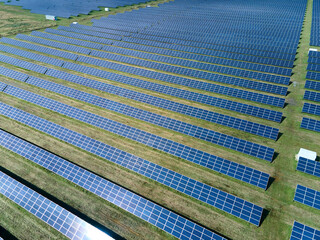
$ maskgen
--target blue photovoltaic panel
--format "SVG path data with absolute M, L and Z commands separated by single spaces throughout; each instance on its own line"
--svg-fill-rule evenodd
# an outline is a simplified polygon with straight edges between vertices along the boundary
M 303 117 L 301 125 L 301 128 L 307 129 L 313 131 L 320 132 L 320 121 L 308 118 Z
M 143 159 L 83 135 L 65 128 L 46 120 L 0 102 L 0 110 L 1 114 L 59 139 L 114 163 L 133 171 L 141 175 L 156 181 L 171 188 L 217 208 L 225 212 L 240 218 L 259 227 L 263 211 L 261 207 L 222 191 L 202 183 Z
M 320 80 L 320 73 L 318 72 L 312 72 L 308 71 L 306 77 L 307 79 L 316 80 Z M 320 69 L 316 69 L 314 70 L 320 71 Z M 312 65 L 314 66 L 318 66 L 320 67 L 319 65 Z
M 298 184 L 296 190 L 294 198 L 295 199 L 293 200 L 298 202 L 309 206 L 320 210 L 320 192 L 315 190 Z
M 320 82 L 313 81 L 307 80 L 306 81 L 305 88 L 310 89 L 311 89 L 315 90 L 320 91 Z
M 136 108 L 126 105 L 122 104 L 103 98 L 60 85 L 52 82 L 33 77 L 27 79 L 27 83 L 32 85 L 52 91 L 73 98 L 104 108 L 124 114 L 145 121 L 185 134 L 216 144 L 218 140 L 216 134 L 217 132 L 203 128 L 159 115 Z M 257 148 L 260 150 L 260 154 L 257 154 L 257 149 L 252 148 L 253 152 L 248 152 L 259 158 L 269 161 L 272 161 L 274 151 L 272 148 L 269 152 L 269 148 L 265 149 L 263 145 L 262 148 Z M 241 144 L 245 144 L 247 141 L 242 140 Z M 237 145 L 239 148 L 243 145 Z M 250 147 L 249 143 L 246 147 Z M 223 143 L 228 144 L 228 141 Z M 235 145 L 231 145 L 232 148 Z
M 304 95 L 304 99 L 307 100 L 318 102 L 320 102 L 320 92 L 315 92 L 306 90 Z
M 300 157 L 298 162 L 297 169 L 299 171 L 312 175 L 319 177 L 320 177 L 320 162 L 308 159 L 301 157 Z
M 319 240 L 320 238 L 320 231 L 305 225 L 295 221 L 293 227 L 291 235 L 290 240 Z
M 0 145 L 22 156 L 58 175 L 102 198 L 126 211 L 131 213 L 138 217 L 180 239 L 186 239 L 190 238 L 195 240 L 200 238 L 220 240 L 225 239 L 218 235 L 182 217 L 146 199 L 96 175 L 55 155 L 17 137 L 1 130 L 0 131 Z
M 256 170 L 204 152 L 170 140 L 158 136 L 111 120 L 67 105 L 41 96 L 15 87 L 9 85 L 5 90 L 5 93 L 33 103 L 65 115 L 69 117 L 74 118 L 92 125 L 106 130 L 149 146 L 168 153 L 211 169 L 259 187 L 265 189 L 267 188 L 270 175 Z
M 0 82 L 0 92 L 4 90 L 7 85 L 1 82 Z M 1 74 L 1 72 L 0 73 Z M 1 70 L 0 70 L 1 71 Z
M 302 111 L 303 113 L 307 113 L 316 115 L 320 115 L 320 105 L 317 105 L 308 103 L 304 103 Z
M 70 239 L 79 240 L 93 240 L 100 239 L 111 240 L 113 238 L 65 209 L 41 195 L 17 181 L 0 171 L 0 194 L 8 198 L 26 210 Z

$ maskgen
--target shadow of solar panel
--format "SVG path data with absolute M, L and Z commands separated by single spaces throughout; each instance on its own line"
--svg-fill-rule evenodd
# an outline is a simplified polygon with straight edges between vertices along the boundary
M 316 90 L 320 91 L 320 82 L 318 82 L 307 80 L 305 86 L 305 88 L 310 89 Z
M 320 92 L 314 92 L 306 90 L 304 95 L 304 99 L 307 100 L 318 102 L 320 102 Z
M 319 177 L 320 177 L 320 162 L 308 159 L 301 157 L 300 157 L 298 163 L 297 168 L 296 170 L 312 175 Z
M 261 207 L 222 191 L 192 179 L 171 170 L 167 169 L 148 161 L 93 139 L 86 136 L 70 130 L 51 122 L 0 102 L 0 111 L 2 115 L 15 120 L 21 123 L 50 135 L 65 142 L 103 158 L 137 173 L 187 195 L 210 205 L 255 225 L 259 227 L 263 209 Z
M 290 240 L 315 240 L 320 238 L 320 231 L 305 225 L 295 221 L 293 227 L 291 235 Z
M 75 215 L 53 202 L 29 188 L 12 178 L 0 171 L 0 193 L 4 196 L 8 198 L 26 210 L 64 235 L 70 239 L 90 239 L 94 236 L 100 239 L 115 239 L 110 236 Z
M 300 127 L 305 129 L 313 131 L 320 132 L 320 121 L 308 118 L 303 117 L 302 122 Z
M 303 113 L 307 113 L 316 115 L 320 115 L 320 105 L 317 105 L 308 103 L 304 103 L 302 111 Z
M 204 152 L 187 146 L 149 133 L 111 120 L 67 105 L 18 88 L 12 86 L 8 86 L 5 91 L 5 93 L 33 103 L 75 119 L 114 133 L 141 143 L 156 149 L 163 151 L 213 170 L 264 189 L 266 189 L 269 181 L 269 174 L 264 173 L 256 170 Z
M 296 192 L 295 191 L 294 201 L 304 204 L 317 209 L 320 209 L 320 192 L 312 189 L 310 188 L 305 187 L 301 185 L 297 185 Z

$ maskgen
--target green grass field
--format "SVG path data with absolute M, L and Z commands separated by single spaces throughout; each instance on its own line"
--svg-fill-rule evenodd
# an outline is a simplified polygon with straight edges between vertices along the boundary
M 0 101 L 41 117 L 130 153 L 247 200 L 264 208 L 269 212 L 259 228 L 210 206 L 89 153 L 22 124 L 0 115 L 0 128 L 27 140 L 133 191 L 231 239 L 238 240 L 280 240 L 289 239 L 294 219 L 315 228 L 320 229 L 320 211 L 292 202 L 297 183 L 320 191 L 319 180 L 315 177 L 295 171 L 296 165 L 295 156 L 301 147 L 320 152 L 320 134 L 300 129 L 305 79 L 311 27 L 312 0 L 309 0 L 302 33 L 291 81 L 296 83 L 289 86 L 290 92 L 286 98 L 287 106 L 282 110 L 286 119 L 280 124 L 263 120 L 198 103 L 130 86 L 64 69 L 64 71 L 130 89 L 182 103 L 279 128 L 282 135 L 277 142 L 268 139 L 162 109 L 51 77 L 2 63 L 3 66 L 119 102 L 220 132 L 274 148 L 278 155 L 272 163 L 255 158 L 150 124 L 29 85 L 0 75 L 0 82 L 10 84 L 64 103 L 143 130 L 265 172 L 270 174 L 274 179 L 270 187 L 265 191 L 181 159 L 111 133 L 2 93 L 0 93 Z M 127 239 L 174 239 L 170 235 L 115 206 L 80 188 L 58 176 L 5 149 L 0 146 L 0 170 L 5 170 L 24 180 L 47 196 L 64 204 L 67 209 L 77 214 L 82 214 L 94 224 L 107 228 Z M 61 19 L 55 22 L 45 21 L 42 15 L 32 14 L 18 7 L 13 7 L 0 4 L 0 20 L 0 35 L 13 37 L 18 33 L 29 33 L 34 30 L 43 30 L 48 27 L 55 27 L 59 25 L 68 25 L 74 21 L 84 24 L 90 24 L 91 19 L 127 11 L 135 11 L 146 4 L 113 9 L 109 12 L 94 11 L 89 15 L 83 15 L 69 19 Z M 0 197 L 0 226 L 19 239 L 65 239 L 61 234 L 1 195 Z M 258 106 L 260 104 L 184 87 L 138 76 L 133 77 L 166 85 Z M 63 69 L 51 65 L 41 64 L 59 70 Z M 155 5 L 166 1 L 156 1 L 148 4 Z M 123 75 L 134 76 L 124 73 L 109 70 Z M 266 109 L 280 109 L 263 105 Z M 9 56 L 16 56 L 4 53 Z

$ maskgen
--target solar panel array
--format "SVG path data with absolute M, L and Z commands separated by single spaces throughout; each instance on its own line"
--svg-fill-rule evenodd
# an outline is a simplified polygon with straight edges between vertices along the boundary
M 24 157 L 54 173 L 64 178 L 113 204 L 124 210 L 133 214 L 143 220 L 167 232 L 180 239 L 184 239 L 188 238 L 193 239 L 211 239 L 222 240 L 224 238 L 189 220 L 148 200 L 101 177 L 84 169 L 61 158 L 26 141 L 8 133 L 0 130 L 0 145 L 17 154 Z
M 131 57 L 135 53 L 129 49 L 129 56 L 117 55 L 120 53 L 123 54 L 123 53 L 119 51 L 115 51 L 116 54 L 110 53 L 111 52 L 109 48 L 104 47 L 102 50 L 109 51 L 109 53 L 101 51 L 93 50 L 86 48 L 72 45 L 49 40 L 25 35 L 18 34 L 16 37 L 20 39 L 62 49 L 66 50 L 94 56 L 110 60 L 113 60 L 146 68 L 154 69 L 172 73 L 177 74 L 193 77 L 201 78 L 206 80 L 210 80 L 218 77 L 216 74 L 207 72 L 207 71 L 220 73 L 242 77 L 264 81 L 275 83 L 289 85 L 290 77 L 279 76 L 239 69 L 215 65 L 211 65 L 207 66 L 202 63 L 192 63 L 185 67 L 190 67 L 195 68 L 199 65 L 202 66 L 201 70 L 205 70 L 206 72 L 201 71 L 184 67 L 165 64 L 163 63 L 159 63 L 160 59 L 157 58 L 153 59 L 154 61 L 139 59 Z M 146 71 L 141 71 L 146 75 L 150 75 L 150 73 Z M 173 62 L 169 62 L 169 64 L 176 64 Z M 138 57 L 144 57 L 143 55 Z
M 313 0 L 313 4 L 312 19 L 311 31 L 310 40 L 310 45 L 313 46 L 320 46 L 320 29 L 320 0 Z
M 14 1 L 0 0 L 0 2 L 4 2 L 5 4 L 17 6 L 22 6 L 24 9 L 31 10 L 32 13 L 43 14 L 47 14 L 56 16 L 64 18 L 68 18 L 72 16 L 77 16 L 80 14 L 89 14 L 92 10 L 98 11 L 100 10 L 99 6 L 103 6 L 111 8 L 115 8 L 121 6 L 136 4 L 145 2 L 142 0 L 123 0 L 119 1 L 115 0 L 85 0 L 87 1 L 81 0 L 71 0 L 67 1 L 57 0 L 53 2 L 49 0 L 45 0 L 40 3 L 36 0 L 24 0 Z
M 320 210 L 320 192 L 315 190 L 301 185 L 297 185 L 296 192 L 295 191 L 294 201 L 296 201 L 298 202 L 309 206 Z
M 279 107 L 283 107 L 285 99 L 283 98 L 275 97 L 243 90 L 214 84 L 201 82 L 197 81 L 189 80 L 173 76 L 169 78 L 166 74 L 156 73 L 152 72 L 152 77 L 158 80 L 162 81 L 166 81 L 184 86 L 188 86 L 199 89 L 213 92 L 225 95 L 257 102 Z M 41 37 L 52 38 L 62 41 L 67 42 L 73 43 L 74 39 L 70 38 L 66 38 L 69 40 L 61 39 L 60 40 L 61 36 L 51 35 L 48 37 L 49 34 L 47 34 L 40 32 L 33 32 L 33 34 Z M 143 76 L 150 77 L 150 72 L 145 70 L 135 69 L 131 67 L 126 67 L 126 71 L 135 74 L 139 75 L 138 72 L 143 72 L 148 74 L 141 75 Z M 93 44 L 90 42 L 82 43 L 83 41 L 81 42 L 82 46 L 87 44 Z M 159 84 L 151 84 L 155 86 L 159 86 Z M 92 52 L 91 51 L 91 55 L 97 55 Z M 99 53 L 99 57 L 101 57 L 101 53 Z M 26 37 L 30 40 L 28 36 Z M 135 63 L 137 62 L 135 58 Z M 137 85 L 140 87 L 142 85 Z M 202 94 L 197 94 L 198 96 Z M 33 40 L 37 42 L 37 40 Z M 152 90 L 156 88 L 150 89 Z M 123 50 L 122 48 L 119 49 Z M 128 70 L 133 69 L 130 71 Z
M 264 173 L 237 163 L 221 158 L 187 146 L 132 127 L 79 109 L 41 96 L 13 86 L 8 85 L 4 92 L 10 95 L 41 106 L 51 110 L 79 120 L 92 125 L 144 144 L 151 147 L 195 163 L 218 172 L 240 180 L 264 189 L 266 189 L 269 181 L 269 174 Z
M 0 113 L 9 118 L 48 134 L 54 137 L 84 150 L 128 169 L 162 184 L 187 195 L 191 197 L 215 207 L 225 212 L 235 216 L 255 225 L 259 226 L 263 211 L 261 207 L 222 191 L 165 168 L 136 156 L 113 147 L 106 144 L 83 135 L 41 118 L 0 102 Z
M 291 235 L 290 240 L 316 240 L 320 238 L 320 231 L 303 224 L 295 221 L 293 227 Z
M 282 121 L 282 112 L 272 110 L 241 103 L 229 100 L 200 94 L 192 92 L 158 84 L 133 78 L 112 73 L 101 70 L 94 68 L 69 62 L 65 62 L 62 67 L 68 69 L 103 78 L 111 79 L 111 80 L 135 86 L 142 87 L 146 89 L 155 91 L 190 100 L 233 111 L 245 114 L 278 122 Z M 17 54 L 15 48 L 11 48 L 6 46 L 0 46 L 0 50 L 11 53 L 21 56 L 25 57 L 30 58 L 28 52 L 21 53 L 21 51 Z M 2 38 L 1 41 L 13 43 L 18 41 Z M 159 107 L 164 105 L 159 103 L 159 98 L 155 98 L 158 100 L 154 102 L 156 102 Z M 134 95 L 136 99 L 137 98 L 142 95 L 141 93 L 139 93 Z M 110 67 L 111 63 L 102 61 Z M 32 49 L 39 49 L 35 44 Z M 37 60 L 36 56 L 32 56 L 31 58 Z M 80 60 L 84 57 L 81 56 L 76 59 Z M 46 52 L 49 53 L 51 49 L 47 49 Z M 50 55 L 55 55 L 52 51 Z M 18 45 L 22 45 L 25 46 L 25 43 L 24 43 Z M 148 99 L 152 98 L 149 94 Z M 98 61 L 97 59 L 93 59 L 91 60 Z M 203 113 L 199 114 L 203 116 Z M 203 112 L 209 112 L 207 111 L 202 111 Z M 197 111 L 201 111 L 200 109 Z
M 152 123 L 156 123 L 159 125 L 181 133 L 196 137 L 200 139 L 240 152 L 269 161 L 272 161 L 274 153 L 274 149 L 261 145 L 237 138 L 211 130 L 210 133 L 205 129 L 196 126 L 172 119 L 168 118 L 159 117 L 155 119 L 154 115 L 148 116 L 146 111 L 142 111 L 141 116 L 145 119 L 153 119 Z M 135 117 L 140 111 L 127 105 L 118 104 L 107 99 L 73 89 L 34 77 L 29 77 L 26 81 L 27 83 L 62 94 L 93 104 L 97 106 L 107 108 L 106 106 L 110 105 L 111 110 L 117 109 L 118 113 L 120 110 L 118 106 L 122 107 L 121 113 L 123 112 L 128 115 L 131 111 Z M 186 128 L 186 126 L 195 126 L 192 128 Z M 199 129 L 202 133 L 200 136 Z
M 320 162 L 308 159 L 301 157 L 300 157 L 298 161 L 297 170 L 308 174 L 313 175 L 317 177 L 320 177 Z
M 309 63 L 307 69 L 308 70 L 306 77 L 308 79 L 316 80 L 320 80 L 320 68 L 318 68 L 319 65 L 312 63 L 317 63 L 316 59 L 320 59 L 320 53 L 316 51 L 309 51 L 308 57 L 309 55 L 308 61 Z M 315 92 L 320 90 L 320 82 L 316 81 L 306 80 L 305 87 L 305 88 L 315 90 L 315 91 L 312 91 L 306 90 L 303 99 L 315 102 L 320 102 L 320 92 Z M 320 121 L 316 119 L 306 118 L 308 117 L 303 117 L 300 127 L 309 130 L 313 131 L 320 132 Z M 318 116 L 320 115 L 320 105 L 319 105 L 312 103 L 305 102 L 303 106 L 302 112 Z
M 105 233 L 55 203 L 7 175 L 0 170 L 0 194 L 8 198 L 26 210 L 70 239 L 78 240 L 103 239 L 114 239 Z
M 69 27 L 61 26 L 56 29 L 46 29 L 46 33 L 35 31 L 30 36 L 18 34 L 15 39 L 1 38 L 0 50 L 5 53 L 0 59 L 4 66 L 0 66 L 0 74 L 23 82 L 32 89 L 41 88 L 73 99 L 127 116 L 239 152 L 272 162 L 275 149 L 236 137 L 244 133 L 234 132 L 232 136 L 208 128 L 204 128 L 135 107 L 100 97 L 100 91 L 123 101 L 146 104 L 146 108 L 159 108 L 178 113 L 177 117 L 192 117 L 235 129 L 267 138 L 260 141 L 268 143 L 269 139 L 278 140 L 279 127 L 270 127 L 260 123 L 266 120 L 274 121 L 273 126 L 282 121 L 284 106 L 304 18 L 307 0 L 295 1 L 257 0 L 241 1 L 233 0 L 221 3 L 214 1 L 194 1 L 176 0 L 160 5 L 156 8 L 146 8 L 92 20 L 92 27 L 72 23 Z M 262 207 L 133 155 L 3 103 L 0 103 L 1 114 L 83 150 L 117 164 L 168 187 L 255 225 L 259 227 L 263 211 Z M 11 135 L 0 131 L 0 135 L 7 134 L 6 139 L 0 138 L 0 143 L 7 148 L 66 178 L 127 211 L 181 239 L 224 239 L 216 234 L 87 171 Z M 162 151 L 264 189 L 268 186 L 269 174 L 230 161 L 127 125 L 79 109 L 13 86 L 0 84 L 0 90 L 14 97 L 39 106 L 61 114 Z M 306 103 L 304 112 L 318 114 L 317 104 Z M 64 86 L 64 84 L 79 87 L 88 91 L 96 90 L 96 95 Z M 15 70 L 21 68 L 30 71 L 28 75 L 8 69 L 13 66 Z M 312 60 L 309 67 L 311 71 L 317 70 L 317 60 Z M 309 92 L 304 98 L 317 100 L 317 94 Z M 303 171 L 309 173 L 313 167 L 305 162 Z M 316 74 L 310 72 L 311 80 L 316 80 Z M 249 117 L 261 118 L 257 124 Z M 310 89 L 316 90 L 314 83 L 310 83 Z M 302 160 L 298 169 L 303 169 Z

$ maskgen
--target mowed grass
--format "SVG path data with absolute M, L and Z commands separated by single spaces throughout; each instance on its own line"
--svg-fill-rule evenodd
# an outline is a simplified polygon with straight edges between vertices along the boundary
M 265 192 L 257 188 L 203 168 L 188 162 L 110 133 L 58 114 L 2 93 L 0 95 L 0 101 L 19 108 L 106 143 L 225 191 L 245 199 L 261 206 L 270 211 L 262 225 L 258 228 L 207 205 L 179 193 L 148 179 L 86 152 L 4 117 L 0 115 L 0 127 L 27 140 L 59 155 L 166 207 L 232 239 L 289 239 L 293 221 L 297 220 L 314 227 L 319 228 L 320 212 L 293 202 L 294 189 L 297 183 L 319 190 L 318 179 L 295 171 L 296 164 L 294 157 L 301 146 L 319 152 L 319 134 L 300 129 L 303 89 L 306 71 L 311 19 L 311 10 L 312 2 L 309 0 L 307 13 L 292 80 L 298 83 L 290 85 L 290 93 L 287 98 L 288 106 L 282 110 L 286 118 L 280 125 L 263 120 L 253 119 L 247 116 L 240 117 L 280 128 L 283 134 L 277 142 L 265 139 L 238 131 L 234 131 L 224 127 L 123 98 L 104 93 L 60 80 L 22 70 L 21 71 L 107 98 L 197 125 L 208 128 L 275 148 L 279 155 L 272 164 L 241 154 L 137 120 L 30 86 L 14 80 L 0 77 L 0 81 L 8 83 L 59 101 L 144 130 L 205 151 L 255 168 L 270 173 L 275 179 L 270 188 Z M 75 212 L 79 211 L 92 220 L 93 224 L 100 224 L 118 233 L 122 236 L 129 239 L 167 239 L 172 237 L 156 228 L 62 179 L 18 156 L 0 147 L 1 166 L 32 184 L 46 193 L 51 197 L 65 203 L 69 209 Z M 16 236 L 23 239 L 41 239 L 42 235 L 38 235 L 31 228 L 34 224 L 34 217 L 17 207 L 9 201 L 3 201 L 7 209 L 12 209 L 17 224 L 13 225 L 0 217 L 0 224 Z M 87 77 L 158 96 L 210 110 L 237 116 L 238 114 L 168 96 L 163 94 L 152 93 L 144 90 L 89 76 Z M 25 233 L 14 230 L 19 221 L 31 230 Z M 59 238 L 59 234 L 47 227 L 52 235 Z M 8 65 L 4 65 L 14 69 L 19 69 Z

